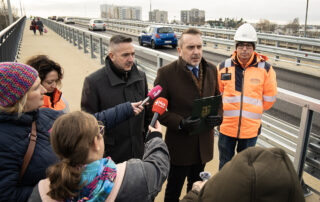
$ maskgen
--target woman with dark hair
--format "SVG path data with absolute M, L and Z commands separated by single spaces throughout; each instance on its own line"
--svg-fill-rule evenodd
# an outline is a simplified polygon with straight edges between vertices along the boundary
M 104 126 L 98 123 L 96 119 L 91 115 L 84 112 L 78 111 L 63 115 L 57 119 L 53 126 L 50 138 L 53 149 L 59 158 L 60 162 L 50 167 L 47 173 L 48 178 L 39 182 L 38 186 L 35 187 L 31 196 L 28 202 L 53 201 L 110 201 L 125 202 L 129 201 L 146 202 L 153 201 L 160 190 L 169 173 L 169 153 L 166 145 L 162 139 L 161 128 L 158 120 L 154 128 L 149 126 L 151 133 L 147 136 L 145 146 L 145 152 L 142 159 L 131 159 L 119 164 L 115 164 L 110 157 L 103 158 L 104 148 L 103 130 Z
M 0 158 L 0 201 L 16 201 L 23 202 L 27 200 L 36 184 L 42 179 L 46 178 L 46 168 L 59 161 L 54 153 L 50 144 L 50 137 L 49 132 L 56 118 L 63 114 L 63 112 L 45 108 L 38 109 L 43 105 L 43 96 L 47 90 L 42 86 L 36 70 L 30 66 L 19 63 L 8 62 L 4 63 L 0 63 Z M 107 128 L 111 128 L 129 118 L 140 113 L 143 109 L 138 107 L 142 101 L 135 103 L 124 103 L 95 114 L 96 119 L 102 121 Z M 70 122 L 68 124 L 72 125 L 74 123 Z
M 63 68 L 57 63 L 50 59 L 45 55 L 37 55 L 32 57 L 28 60 L 26 64 L 31 66 L 35 68 L 38 72 L 41 80 L 41 84 L 46 88 L 47 92 L 44 96 L 44 103 L 42 107 L 50 108 L 56 110 L 61 110 L 65 112 L 65 113 L 70 111 L 69 108 L 67 100 L 62 96 L 62 92 L 57 88 L 62 86 L 61 85 L 61 81 L 63 77 Z

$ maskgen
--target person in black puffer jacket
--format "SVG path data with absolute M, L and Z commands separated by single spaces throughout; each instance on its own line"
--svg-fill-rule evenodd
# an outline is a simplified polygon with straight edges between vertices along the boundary
M 20 202 L 27 201 L 35 185 L 42 179 L 46 178 L 46 168 L 59 161 L 54 153 L 50 144 L 50 137 L 49 133 L 54 121 L 63 113 L 61 112 L 46 108 L 38 109 L 43 103 L 43 95 L 46 91 L 40 83 L 40 79 L 36 70 L 30 66 L 19 63 L 8 62 L 4 63 L 0 63 L 0 155 L 0 201 L 18 201 Z M 141 112 L 142 108 L 136 107 L 142 102 L 132 103 L 126 102 L 115 107 L 95 114 L 96 119 L 101 121 L 109 128 Z M 36 122 L 36 132 L 37 137 L 34 152 L 23 176 L 19 177 L 25 156 L 29 143 L 30 132 L 34 121 Z

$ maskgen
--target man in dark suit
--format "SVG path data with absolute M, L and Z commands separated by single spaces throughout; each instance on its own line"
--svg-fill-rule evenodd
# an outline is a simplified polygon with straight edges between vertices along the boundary
M 184 31 L 179 39 L 178 46 L 179 59 L 159 69 L 157 75 L 154 85 L 161 85 L 163 90 L 160 96 L 164 97 L 168 99 L 168 112 L 165 112 L 160 118 L 160 122 L 167 127 L 165 140 L 168 146 L 171 158 L 170 171 L 165 196 L 165 202 L 178 201 L 186 176 L 188 181 L 187 192 L 191 189 L 194 182 L 200 180 L 199 173 L 203 171 L 206 163 L 213 158 L 213 154 L 214 126 L 221 124 L 222 120 L 222 106 L 219 107 L 219 116 L 209 116 L 206 120 L 211 129 L 198 134 L 190 135 L 193 130 L 199 126 L 200 122 L 200 118 L 191 119 L 192 106 L 195 99 L 211 96 L 219 95 L 216 66 L 208 62 L 202 58 L 202 43 L 201 32 L 197 29 L 191 28 Z
M 85 78 L 82 94 L 81 105 L 81 109 L 87 112 L 92 113 L 98 112 L 124 102 L 137 102 L 142 100 L 147 96 L 148 90 L 146 76 L 144 72 L 138 70 L 134 62 L 134 55 L 135 53 L 131 38 L 125 37 L 120 35 L 116 35 L 110 38 L 109 53 L 105 60 L 106 64 L 105 66 Z M 143 112 L 138 115 L 120 124 L 116 127 L 105 132 L 105 156 L 111 156 L 116 163 L 122 162 L 132 158 L 142 158 L 144 147 L 143 143 L 145 126 L 145 112 Z

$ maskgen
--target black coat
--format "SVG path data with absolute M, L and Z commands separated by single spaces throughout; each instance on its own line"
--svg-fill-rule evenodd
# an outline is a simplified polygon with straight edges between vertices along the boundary
M 127 102 L 136 102 L 142 100 L 146 97 L 148 92 L 146 76 L 144 72 L 138 70 L 136 66 L 133 66 L 127 82 L 118 77 L 111 68 L 109 62 L 111 60 L 106 60 L 106 66 L 98 70 L 85 78 L 82 94 L 81 103 L 81 109 L 87 112 L 94 113 L 114 106 L 120 103 Z M 105 156 L 110 156 L 117 163 L 125 161 L 134 158 L 142 158 L 144 147 L 143 141 L 145 122 L 145 112 L 143 112 L 138 115 L 120 124 L 114 128 L 105 132 Z
M 46 168 L 58 160 L 51 147 L 48 133 L 54 121 L 62 112 L 55 111 L 47 108 L 43 108 L 36 112 L 22 114 L 18 119 L 17 115 L 6 114 L 0 113 L 0 194 L 0 201 L 26 201 L 31 193 L 33 188 L 38 182 L 40 180 L 46 178 Z M 31 131 L 31 126 L 34 118 L 36 118 L 37 130 L 37 137 L 35 149 L 33 155 L 20 184 L 18 184 L 19 176 L 24 156 L 26 152 L 29 142 L 28 136 Z

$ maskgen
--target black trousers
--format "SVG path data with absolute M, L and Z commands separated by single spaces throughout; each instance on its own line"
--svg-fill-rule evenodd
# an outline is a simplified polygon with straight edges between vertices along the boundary
M 169 175 L 165 192 L 165 197 L 164 201 L 167 202 L 179 202 L 179 199 L 184 182 L 186 177 L 188 182 L 187 185 L 187 192 L 191 190 L 193 183 L 197 181 L 201 181 L 200 175 L 199 177 L 200 172 L 204 171 L 205 164 L 194 164 L 196 165 L 185 166 L 181 166 L 171 165 Z

